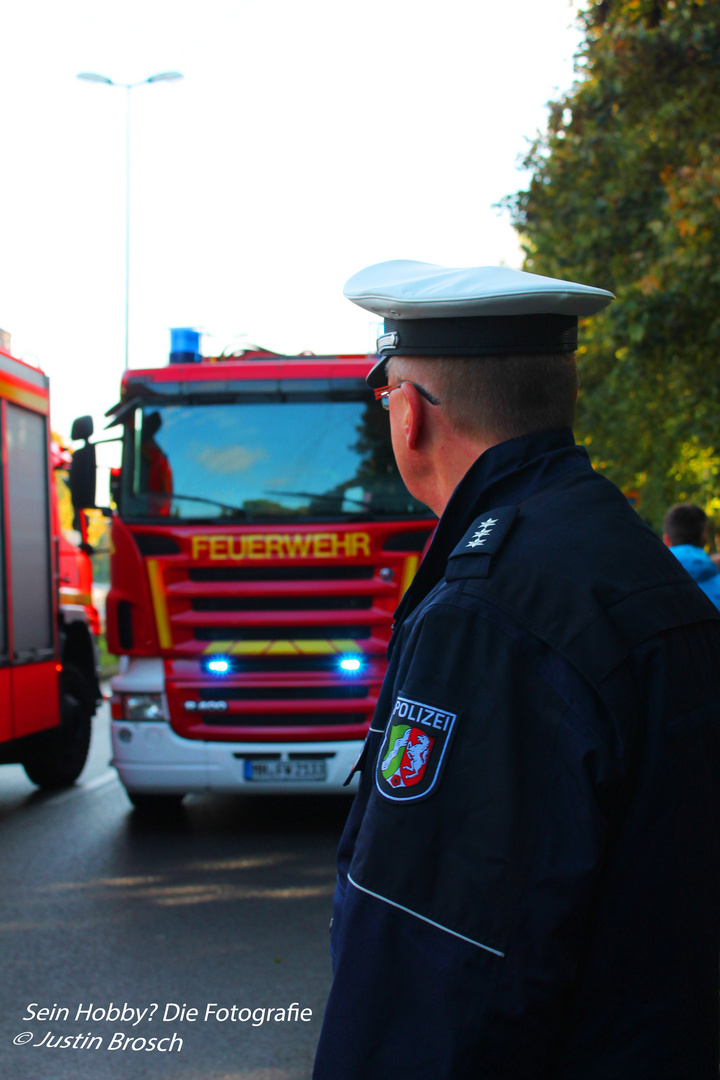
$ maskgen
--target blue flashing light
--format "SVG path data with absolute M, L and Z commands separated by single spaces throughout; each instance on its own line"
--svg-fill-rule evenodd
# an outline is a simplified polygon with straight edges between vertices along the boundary
M 227 674 L 231 669 L 231 665 L 229 660 L 221 657 L 216 657 L 206 661 L 206 670 L 215 674 Z
M 352 656 L 347 656 L 340 659 L 339 664 L 339 668 L 344 672 L 351 674 L 355 674 L 360 672 L 364 666 L 362 661 L 358 657 Z

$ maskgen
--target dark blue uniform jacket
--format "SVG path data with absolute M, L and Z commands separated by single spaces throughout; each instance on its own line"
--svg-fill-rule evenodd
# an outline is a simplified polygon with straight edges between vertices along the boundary
M 615 487 L 596 473 L 568 431 L 512 439 L 482 454 L 453 494 L 418 574 L 398 611 L 389 667 L 361 763 L 361 785 L 341 842 L 331 945 L 335 972 L 315 1064 L 315 1080 L 707 1080 L 718 1075 L 718 1005 L 720 798 L 720 615 Z

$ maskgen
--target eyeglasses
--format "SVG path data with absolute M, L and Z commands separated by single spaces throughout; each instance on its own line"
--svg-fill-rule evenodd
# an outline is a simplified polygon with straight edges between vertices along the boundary
M 420 385 L 409 380 L 404 379 L 397 383 L 378 388 L 374 390 L 375 400 L 379 400 L 382 406 L 386 411 L 389 410 L 389 396 L 391 392 L 400 387 L 407 382 L 414 386 L 421 396 L 434 405 L 440 405 L 441 402 Z

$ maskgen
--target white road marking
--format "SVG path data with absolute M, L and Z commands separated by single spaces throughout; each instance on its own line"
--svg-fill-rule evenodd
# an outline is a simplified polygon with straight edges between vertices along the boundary
M 108 769 L 107 771 L 88 783 L 82 784 L 80 786 L 82 790 L 94 790 L 105 786 L 115 781 L 119 781 L 119 777 L 115 770 Z
M 116 782 L 119 783 L 119 778 L 117 774 L 114 770 L 108 770 L 98 777 L 86 783 L 82 783 L 62 792 L 54 796 L 50 796 L 42 801 L 42 806 L 51 805 L 56 806 L 66 801 L 78 798 L 89 792 L 100 790 L 111 785 Z

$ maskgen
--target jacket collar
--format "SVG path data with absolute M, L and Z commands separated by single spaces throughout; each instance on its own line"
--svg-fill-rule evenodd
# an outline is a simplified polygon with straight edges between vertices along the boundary
M 395 613 L 396 629 L 444 576 L 448 557 L 477 517 L 501 506 L 515 505 L 553 480 L 559 473 L 571 468 L 591 467 L 585 448 L 576 446 L 570 428 L 522 436 L 496 445 L 483 453 L 473 464 L 455 489 L 439 521 L 430 546 L 411 584 Z

